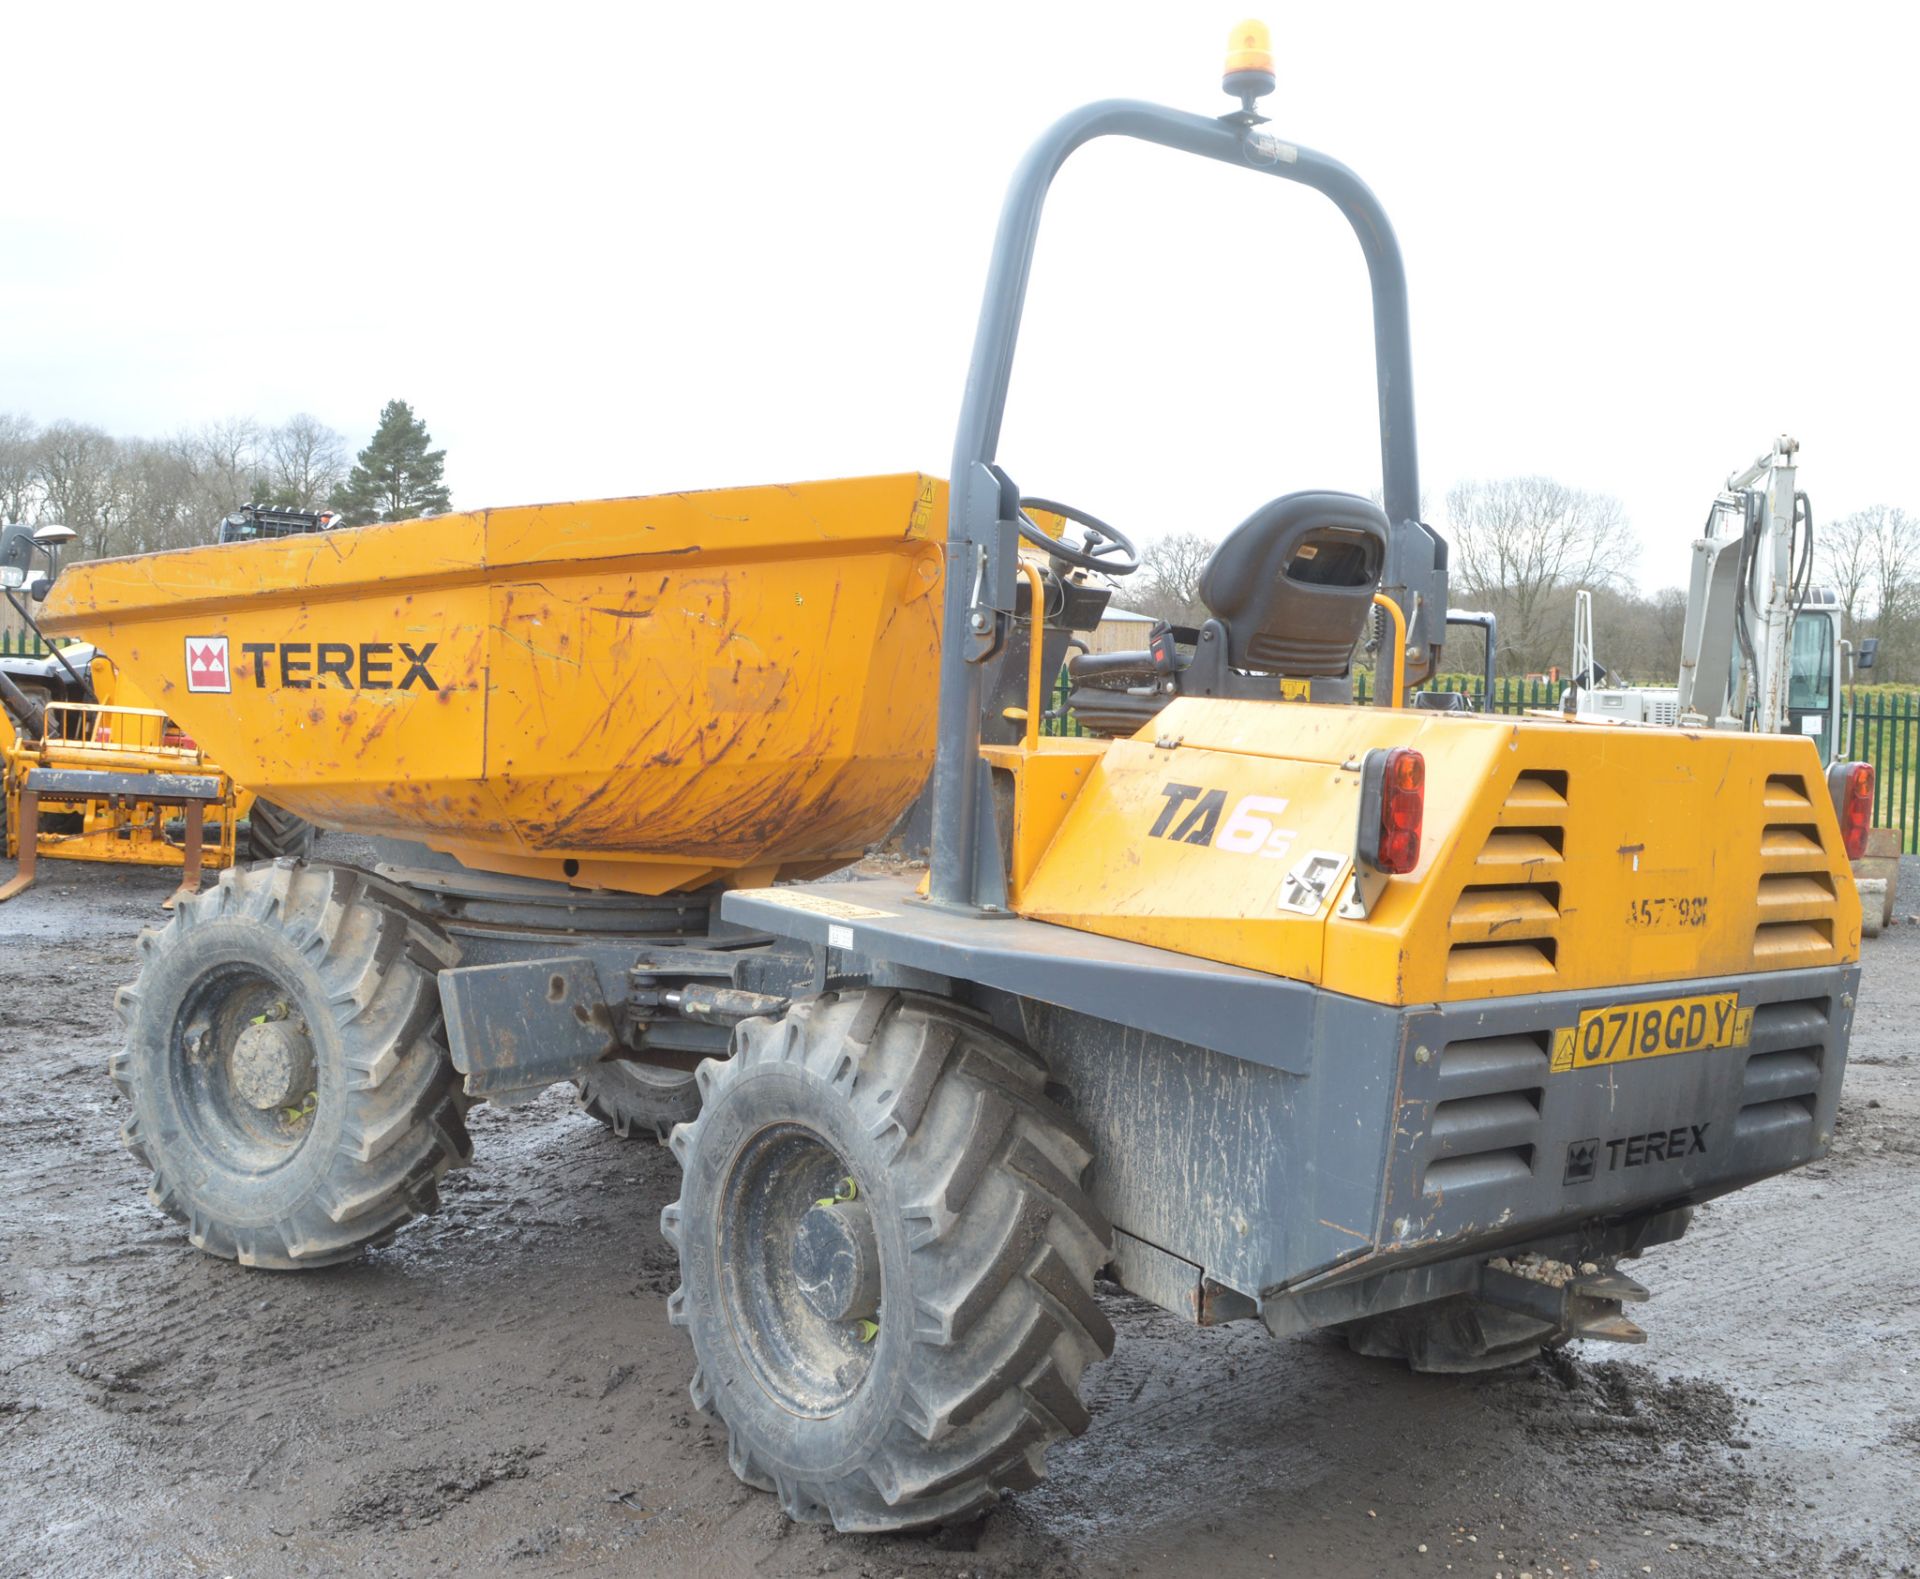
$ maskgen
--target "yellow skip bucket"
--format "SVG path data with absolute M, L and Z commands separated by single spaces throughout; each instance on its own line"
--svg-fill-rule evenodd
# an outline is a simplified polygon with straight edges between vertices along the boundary
M 71 566 L 58 579 L 41 616 L 46 630 L 95 642 L 239 782 L 325 827 L 422 841 L 474 868 L 643 893 L 822 873 L 853 858 L 885 833 L 925 780 L 934 745 L 946 486 L 923 475 L 905 475 L 483 511 L 289 538 L 196 548 Z

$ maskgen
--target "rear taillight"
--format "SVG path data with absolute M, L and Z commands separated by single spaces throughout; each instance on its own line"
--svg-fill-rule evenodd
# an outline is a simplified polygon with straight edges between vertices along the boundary
M 1835 763 L 1828 771 L 1828 787 L 1840 825 L 1846 854 L 1850 861 L 1861 859 L 1865 853 L 1874 800 L 1875 772 L 1871 764 L 1863 762 Z
M 1359 862 L 1387 875 L 1410 873 L 1418 865 L 1424 809 L 1424 759 L 1419 751 L 1405 747 L 1370 750 L 1363 762 L 1358 853 Z

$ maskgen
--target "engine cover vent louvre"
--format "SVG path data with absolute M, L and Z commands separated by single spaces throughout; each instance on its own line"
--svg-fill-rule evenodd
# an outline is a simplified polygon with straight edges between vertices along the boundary
M 1805 820 L 1813 810 L 1804 779 L 1797 775 L 1777 774 L 1769 776 L 1763 798 L 1768 819 L 1761 836 L 1761 872 L 1756 891 L 1752 962 L 1757 968 L 1774 970 L 1833 963 L 1836 897 L 1818 822 Z
M 1484 991 L 1519 985 L 1531 990 L 1550 990 L 1557 980 L 1569 783 L 1567 772 L 1535 769 L 1520 772 L 1507 794 L 1450 914 L 1447 986 Z

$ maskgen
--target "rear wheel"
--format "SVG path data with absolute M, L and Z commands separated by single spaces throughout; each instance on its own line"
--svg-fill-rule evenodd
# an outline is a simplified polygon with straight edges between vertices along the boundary
M 674 1125 L 692 1120 L 700 1109 L 700 1094 L 694 1073 L 611 1059 L 594 1065 L 590 1072 L 575 1082 L 580 1108 L 623 1138 L 645 1135 L 664 1142 Z
M 127 1035 L 110 1071 L 131 1109 L 121 1135 L 133 1156 L 152 1171 L 149 1199 L 187 1227 L 191 1241 L 207 1253 L 254 1265 L 294 1269 L 345 1260 L 436 1205 L 438 1181 L 470 1157 L 459 1078 L 441 1044 L 436 972 L 458 958 L 455 947 L 383 886 L 350 869 L 279 862 L 223 872 L 215 887 L 181 902 L 167 928 L 142 934 L 140 975 L 115 998 Z
M 1089 1424 L 1078 1390 L 1085 1365 L 1112 1350 L 1113 1330 L 1091 1295 L 1094 1273 L 1109 1257 L 1111 1230 L 1078 1184 L 1091 1156 L 1089 1139 L 1045 1095 L 1045 1072 L 1032 1055 L 962 1009 L 938 1000 L 871 990 L 799 1004 L 782 1018 L 742 1024 L 730 1059 L 701 1064 L 702 1112 L 671 1137 L 684 1171 L 682 1198 L 663 1212 L 662 1230 L 679 1250 L 682 1284 L 668 1304 L 673 1322 L 690 1330 L 696 1363 L 692 1398 L 727 1427 L 730 1465 L 745 1483 L 777 1493 L 788 1516 L 860 1531 L 905 1530 L 974 1516 L 1003 1488 L 1028 1488 L 1042 1477 L 1045 1448 Z
M 250 852 L 254 860 L 269 860 L 289 857 L 304 860 L 312 858 L 317 830 L 312 823 L 262 798 L 256 797 L 248 816 Z

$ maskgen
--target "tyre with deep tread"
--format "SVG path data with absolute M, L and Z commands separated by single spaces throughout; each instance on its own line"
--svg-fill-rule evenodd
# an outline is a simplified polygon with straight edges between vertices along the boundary
M 112 1078 L 131 1107 L 121 1135 L 133 1157 L 151 1172 L 150 1201 L 186 1226 L 193 1245 L 210 1254 L 262 1267 L 305 1268 L 346 1260 L 437 1205 L 440 1178 L 471 1158 L 460 1078 L 442 1045 L 436 973 L 459 957 L 457 947 L 408 906 L 399 891 L 352 869 L 283 861 L 224 871 L 215 886 L 180 903 L 167 927 L 142 933 L 140 975 L 115 996 L 127 1039 L 111 1063 Z
M 663 1232 L 679 1251 L 682 1282 L 668 1303 L 672 1321 L 689 1329 L 696 1363 L 692 1400 L 726 1426 L 730 1465 L 746 1484 L 775 1492 L 790 1518 L 830 1521 L 842 1531 L 893 1531 L 953 1523 L 978 1514 L 1003 1488 L 1026 1489 L 1042 1479 L 1045 1449 L 1090 1423 L 1079 1393 L 1084 1367 L 1112 1351 L 1114 1331 L 1091 1294 L 1095 1272 L 1110 1258 L 1111 1229 L 1080 1186 L 1091 1157 L 1090 1139 L 1047 1095 L 1044 1066 L 982 1018 L 942 999 L 872 989 L 800 1003 L 779 1020 L 750 1020 L 737 1029 L 732 1057 L 700 1065 L 701 1114 L 670 1138 L 683 1170 L 683 1195 L 662 1213 Z M 862 1319 L 838 1323 L 822 1319 L 822 1302 Z
M 675 1125 L 693 1120 L 700 1108 L 700 1093 L 694 1074 L 621 1060 L 608 1060 L 595 1064 L 587 1075 L 575 1082 L 578 1107 L 622 1138 L 649 1137 L 664 1143 Z
M 254 860 L 271 860 L 285 858 L 308 860 L 312 856 L 317 830 L 312 823 L 262 797 L 256 797 L 248 815 L 249 849 Z

